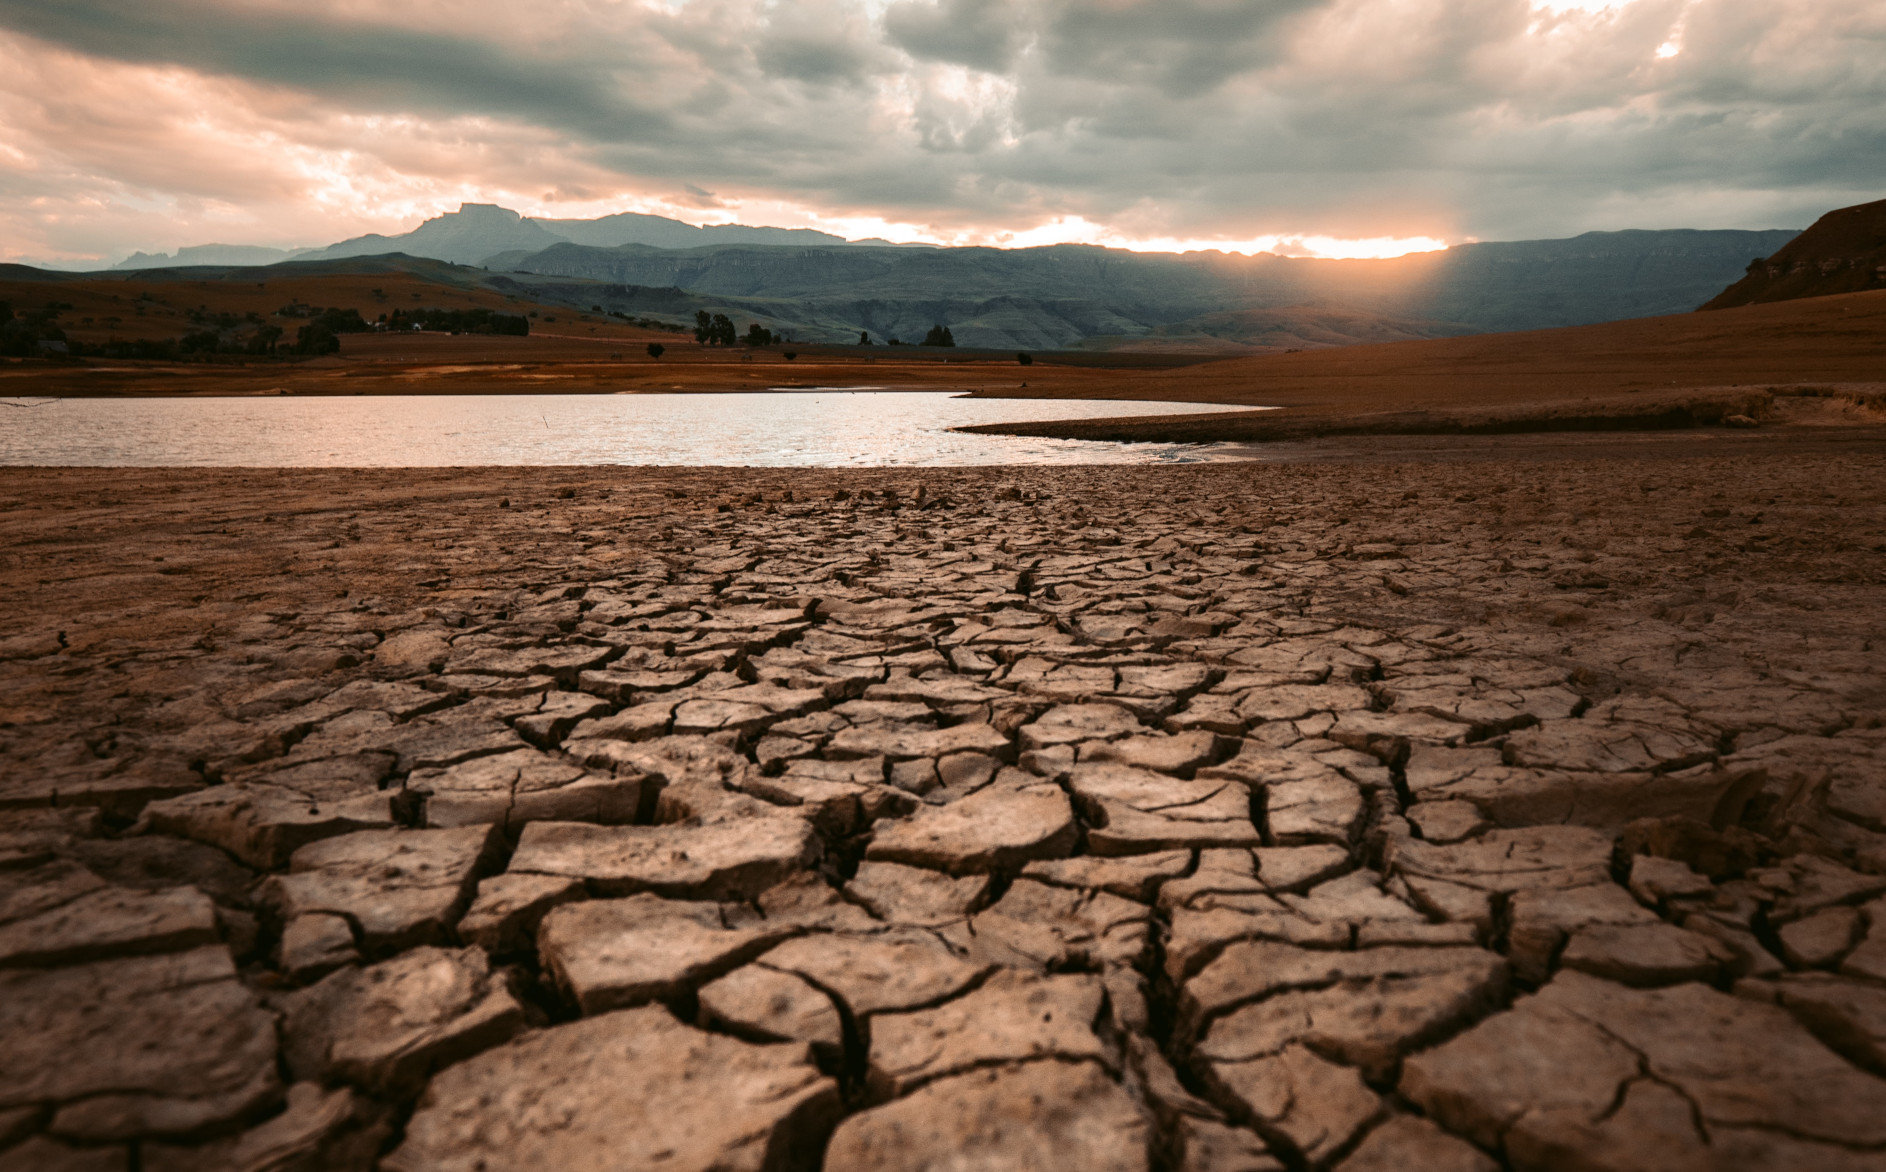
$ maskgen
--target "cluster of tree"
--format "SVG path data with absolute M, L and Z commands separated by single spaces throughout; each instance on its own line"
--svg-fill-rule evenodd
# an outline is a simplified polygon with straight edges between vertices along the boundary
M 305 356 L 317 356 L 339 352 L 340 347 L 339 334 L 364 333 L 373 328 L 362 317 L 357 309 L 330 308 L 319 312 L 307 325 L 299 327 L 292 353 Z
M 225 357 L 272 357 L 292 353 L 320 353 L 329 352 L 282 347 L 283 328 L 272 325 L 264 325 L 247 332 L 222 333 L 214 330 L 200 331 L 169 339 L 112 339 L 92 344 L 70 339 L 66 353 L 72 357 L 167 361 L 206 362 Z
M 396 309 L 378 319 L 381 327 L 389 331 L 418 330 L 446 332 L 453 334 L 470 334 L 528 336 L 531 327 L 527 316 L 500 313 L 487 308 L 457 309 L 425 308 L 410 310 Z
M 246 333 L 239 334 L 210 330 L 186 335 L 177 341 L 177 348 L 181 356 L 223 354 L 238 354 L 252 356 L 272 356 L 278 353 L 284 330 L 279 326 L 264 324 Z M 303 326 L 300 332 L 304 338 L 309 336 L 312 327 Z M 324 336 L 332 340 L 334 334 L 327 332 Z M 334 341 L 334 348 L 338 349 L 338 340 Z M 314 352 L 307 350 L 297 350 L 301 353 Z
M 261 324 L 263 320 L 260 315 L 252 311 L 240 317 L 231 312 L 210 313 L 205 306 L 187 311 L 186 317 L 191 323 L 220 330 L 231 330 L 246 322 L 257 325 Z
M 340 334 L 364 332 L 372 328 L 355 309 L 318 310 L 313 320 L 299 329 L 293 346 L 283 346 L 284 328 L 265 322 L 254 312 L 241 318 L 229 313 L 211 314 L 200 309 L 189 314 L 193 323 L 210 327 L 168 339 L 112 339 L 90 344 L 69 337 L 58 324 L 59 303 L 16 315 L 11 306 L 0 301 L 0 357 L 58 356 L 169 361 L 209 361 L 221 356 L 270 357 L 286 354 L 315 355 L 337 352 Z
M 58 303 L 16 315 L 9 303 L 0 302 L 0 357 L 29 357 L 48 352 L 63 352 L 68 346 L 67 334 L 56 324 L 59 313 Z
M 738 335 L 733 321 L 724 314 L 710 314 L 705 309 L 696 312 L 694 335 L 697 342 L 703 345 L 723 345 L 730 346 L 741 340 L 750 347 L 770 346 L 788 341 L 785 335 L 777 334 L 756 322 L 750 323 L 743 338 Z
M 931 327 L 923 340 L 918 345 L 925 346 L 952 347 L 956 345 L 951 331 L 940 323 Z M 872 345 L 868 332 L 861 332 L 858 345 L 863 346 Z M 885 344 L 889 346 L 902 346 L 907 344 L 895 336 L 891 336 Z
M 178 339 L 134 339 L 126 340 L 114 338 L 102 343 L 92 345 L 74 344 L 72 351 L 75 356 L 115 359 L 139 359 L 169 361 L 178 361 L 182 356 Z
M 696 325 L 694 331 L 694 336 L 697 342 L 703 345 L 734 345 L 737 338 L 733 322 L 724 314 L 710 314 L 703 309 L 695 314 Z

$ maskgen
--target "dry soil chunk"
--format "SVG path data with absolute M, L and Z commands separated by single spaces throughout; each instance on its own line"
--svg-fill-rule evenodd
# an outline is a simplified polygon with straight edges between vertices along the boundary
M 1886 1084 L 1858 1070 L 1823 1046 L 1781 1007 L 1733 997 L 1696 983 L 1655 990 L 1631 989 L 1576 972 L 1562 972 L 1541 992 L 1404 1064 L 1401 1091 L 1444 1125 L 1492 1148 L 1503 1142 L 1517 1167 L 1558 1167 L 1567 1143 L 1613 1154 L 1593 1166 L 1622 1168 L 1618 1153 L 1656 1152 L 1657 1167 L 1762 1168 L 1720 1146 L 1731 1131 L 1748 1128 L 1783 1133 L 1830 1156 L 1834 1145 L 1874 1149 L 1886 1144 Z M 1675 1116 L 1664 1114 L 1658 1084 L 1687 1106 Z M 1716 1138 L 1707 1140 L 1688 1123 L 1693 1114 Z
M 826 748 L 833 759 L 884 757 L 894 761 L 942 757 L 965 752 L 1005 757 L 1011 750 L 1009 738 L 989 724 L 968 723 L 942 729 L 886 724 L 845 729 L 836 734 Z
M 1403 1115 L 1386 1121 L 1371 1132 L 1350 1156 L 1337 1165 L 1338 1172 L 1497 1172 L 1500 1167 L 1492 1158 L 1469 1143 L 1447 1133 L 1427 1119 Z
M 927 932 L 865 937 L 824 935 L 786 941 L 765 954 L 759 963 L 767 967 L 798 974 L 839 999 L 856 1019 L 878 1013 L 913 1009 L 936 1003 L 960 992 L 988 971 L 988 966 L 958 958 Z
M 367 831 L 314 843 L 296 852 L 291 861 L 291 873 L 267 880 L 261 897 L 285 919 L 320 911 L 344 916 L 357 926 L 360 943 L 369 950 L 392 949 L 443 941 L 470 899 L 478 874 L 490 861 L 498 842 L 496 826 L 475 826 L 456 829 Z
M 643 789 L 640 777 L 597 773 L 531 748 L 473 759 L 441 769 L 416 771 L 408 778 L 407 789 L 428 794 L 424 812 L 427 826 L 452 827 L 495 822 L 513 829 L 532 821 L 578 821 L 617 825 L 634 821 Z
M 1209 1061 L 1247 1061 L 1276 1054 L 1298 1041 L 1321 1054 L 1362 1068 L 1369 1077 L 1386 1077 L 1405 1053 L 1471 1022 L 1491 1009 L 1504 988 L 1505 966 L 1490 953 L 1442 971 L 1388 973 L 1314 989 L 1292 989 L 1233 1011 L 1212 1023 L 1208 1034 L 1194 1050 L 1196 1057 Z
M 950 935 L 972 955 L 1008 966 L 1059 970 L 1074 967 L 1135 965 L 1143 959 L 1150 942 L 1153 915 L 1145 905 L 1101 890 L 1064 887 L 1022 878 L 1016 880 L 1000 900 L 974 917 L 967 933 L 957 930 Z
M 274 1019 L 239 980 L 227 949 L 217 946 L 158 956 L 117 959 L 56 969 L 0 971 L 0 1037 L 7 1038 L 8 1059 L 0 1065 L 0 1112 L 33 1105 L 51 1111 L 50 1131 L 67 1137 L 91 1141 L 183 1135 L 233 1120 L 279 1097 Z
M 882 920 L 899 925 L 936 926 L 962 920 L 980 904 L 992 880 L 985 874 L 954 877 L 935 870 L 884 861 L 865 861 L 846 887 L 847 895 Z
M 1497 829 L 1468 841 L 1439 846 L 1409 839 L 1392 840 L 1387 869 L 1416 877 L 1431 878 L 1490 892 L 1511 892 L 1538 887 L 1563 887 L 1610 882 L 1611 836 L 1589 828 L 1565 826 L 1541 826 L 1512 829 Z
M 1011 788 L 997 784 L 948 805 L 923 809 L 907 819 L 879 827 L 866 849 L 866 859 L 899 862 L 958 874 L 1014 870 L 1030 859 L 1066 857 L 1072 850 L 1079 835 L 1067 795 L 1057 786 L 1043 784 Z
M 1777 1002 L 1790 1010 L 1811 1031 L 1825 1043 L 1861 1067 L 1886 1076 L 1886 989 L 1871 983 L 1847 980 L 1824 973 L 1790 975 L 1775 984 Z
M 756 1045 L 684 1026 L 659 1006 L 600 1015 L 533 1033 L 446 1069 L 433 1079 L 407 1127 L 403 1144 L 381 1164 L 392 1172 L 540 1172 L 545 1169 L 656 1168 L 674 1172 L 785 1168 L 810 1164 L 839 1111 L 836 1085 L 813 1066 L 803 1045 Z
M 298 848 L 319 840 L 358 831 L 393 827 L 392 792 L 377 789 L 378 776 L 372 776 L 338 795 L 263 783 L 223 785 L 153 803 L 144 808 L 144 817 L 151 828 L 222 848 L 249 865 L 263 869 L 281 868 Z M 371 772 L 382 776 L 392 759 L 386 755 Z
M 151 892 L 108 886 L 88 871 L 62 859 L 25 870 L 0 873 L 0 968 L 78 963 L 118 955 L 176 951 L 217 943 L 218 937 L 214 908 L 209 898 L 193 887 L 175 887 Z
M 309 913 L 292 918 L 283 927 L 277 954 L 279 968 L 286 977 L 296 982 L 314 980 L 344 965 L 360 960 L 351 924 L 343 916 L 326 913 Z
M 1210 1022 L 1211 1034 L 1200 1050 L 1208 1057 L 1241 1060 L 1276 1051 L 1290 1041 L 1306 1041 L 1322 1052 L 1377 1071 L 1387 1069 L 1401 1052 L 1485 1011 L 1504 990 L 1508 965 L 1496 954 L 1476 948 L 1375 948 L 1340 953 L 1255 940 L 1233 943 L 1186 984 L 1180 998 L 1180 1031 L 1188 1036 Z
M 1633 986 L 1647 986 L 1713 979 L 1735 954 L 1725 945 L 1709 937 L 1662 922 L 1634 925 L 1593 925 L 1575 932 L 1559 958 L 1562 966 Z
M 1606 882 L 1569 887 L 1546 887 L 1519 891 L 1512 896 L 1509 906 L 1508 954 L 1520 976 L 1532 982 L 1543 982 L 1550 974 L 1553 962 L 1571 934 L 1596 925 L 1637 926 L 1662 924 L 1661 920 L 1615 884 Z
M 817 861 L 820 843 L 809 823 L 795 817 L 753 818 L 701 826 L 597 826 L 584 823 L 538 822 L 524 828 L 508 871 L 579 878 L 598 894 L 623 894 L 646 891 L 677 898 L 749 899 Z
M 1095 1172 L 1138 1172 L 1149 1167 L 1150 1124 L 1136 1102 L 1098 1066 L 1085 1062 L 1040 1061 L 971 1072 L 933 1082 L 901 1100 L 851 1116 L 834 1134 L 823 1165 L 827 1172 L 870 1172 L 891 1168 L 922 1172 L 949 1172 L 972 1168 L 984 1172 L 1033 1172 L 1038 1169 L 1064 1168 Z
M 1282 782 L 1268 786 L 1265 793 L 1265 821 L 1272 839 L 1276 844 L 1293 845 L 1321 842 L 1344 844 L 1352 842 L 1359 832 L 1366 810 L 1359 786 L 1346 778 L 1332 774 L 1315 779 Z
M 1139 734 L 1145 731 L 1137 718 L 1125 709 L 1111 704 L 1089 703 L 1058 706 L 1050 710 L 1020 730 L 1020 746 L 1026 751 L 1091 740 L 1108 740 Z
M 567 877 L 507 872 L 480 881 L 476 896 L 459 923 L 458 929 L 461 939 L 480 945 L 496 956 L 531 950 L 539 922 L 552 908 L 585 896 L 581 880 Z
M 1349 1142 L 1383 1110 L 1381 1101 L 1353 1068 L 1330 1062 L 1302 1045 L 1290 1045 L 1276 1055 L 1245 1062 L 1220 1062 L 1209 1064 L 1205 1076 L 1217 1098 L 1261 1133 L 1276 1148 L 1299 1154 L 1303 1160 L 1318 1165 Z
M 1244 783 L 1228 779 L 1186 781 L 1149 770 L 1113 763 L 1076 766 L 1070 778 L 1070 787 L 1080 801 L 1092 828 L 1088 836 L 1089 850 L 1098 855 L 1117 856 L 1202 847 L 1253 847 L 1262 842 L 1250 817 L 1250 794 Z
M 880 1016 L 872 1023 L 868 1079 L 875 1092 L 885 1098 L 901 1095 L 927 1081 L 990 1063 L 1040 1058 L 1091 1059 L 1113 1064 L 1112 1052 L 1094 1030 L 1106 997 L 1097 976 L 1083 974 L 1045 975 L 1003 970 L 969 994 L 930 1010 Z
M 1469 838 L 1488 828 L 1489 824 L 1478 808 L 1470 802 L 1458 800 L 1416 802 L 1407 811 L 1407 816 L 1419 830 L 1424 840 L 1431 843 L 1446 844 Z
M 580 902 L 557 907 L 544 918 L 538 932 L 538 948 L 544 964 L 557 982 L 587 1014 L 677 995 L 748 961 L 799 928 L 766 922 L 729 927 L 717 903 L 670 901 L 646 893 L 624 899 Z
M 747 965 L 708 984 L 699 991 L 699 1004 L 704 1024 L 715 1023 L 739 1033 L 767 1041 L 799 1041 L 811 1044 L 835 1055 L 843 1045 L 843 1022 L 830 998 L 798 975 L 757 965 Z
M 1601 704 L 1581 718 L 1548 720 L 1510 735 L 1503 750 L 1509 764 L 1595 773 L 1643 772 L 1675 770 L 1705 761 L 1714 756 L 1713 731 L 1695 724 L 1681 709 L 1664 701 L 1625 698 Z
M 1778 934 L 1784 957 L 1795 967 L 1805 968 L 1832 967 L 1850 950 L 1865 928 L 1865 919 L 1858 909 L 1847 907 L 1831 907 L 1783 926 Z
M 284 1000 L 284 1053 L 296 1078 L 319 1081 L 341 1078 L 377 1093 L 403 1096 L 416 1093 L 432 1071 L 510 1038 L 525 1027 L 523 1009 L 509 990 L 502 974 L 493 974 L 482 948 L 452 950 L 423 946 L 376 965 L 342 970 Z
M 312 1083 L 297 1083 L 289 1088 L 284 1112 L 242 1133 L 189 1147 L 148 1142 L 139 1146 L 139 1167 L 145 1172 L 202 1172 L 211 1168 L 244 1172 L 354 1172 L 370 1168 L 389 1131 L 383 1112 L 350 1088 L 328 1090 Z
M 1252 1131 L 1206 1118 L 1182 1114 L 1174 1121 L 1175 1145 L 1180 1158 L 1173 1167 L 1179 1172 L 1283 1172 L 1287 1166 L 1273 1153 L 1263 1139 Z
M 1192 865 L 1192 851 L 1179 849 L 1117 858 L 1083 857 L 1031 862 L 1024 867 L 1022 876 L 1057 886 L 1098 890 L 1141 902 L 1151 902 L 1161 884 L 1180 875 Z
M 1078 748 L 1079 763 L 1115 762 L 1130 766 L 1175 774 L 1185 774 L 1216 761 L 1220 737 L 1209 731 L 1200 729 L 1171 735 L 1137 735 L 1114 741 L 1087 742 Z

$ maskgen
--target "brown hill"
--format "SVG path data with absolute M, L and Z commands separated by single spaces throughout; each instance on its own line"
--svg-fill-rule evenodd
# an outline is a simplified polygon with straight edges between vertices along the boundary
M 1828 212 L 1806 231 L 1765 260 L 1753 261 L 1744 277 L 1700 308 L 1711 310 L 1754 304 L 1861 291 L 1886 287 L 1886 199 Z
M 1138 441 L 1270 440 L 1357 433 L 1557 430 L 1682 426 L 1719 421 L 1729 414 L 1766 411 L 1775 389 L 1827 388 L 1869 418 L 1886 393 L 1886 290 L 1570 328 L 1340 348 L 1213 362 L 1180 370 L 1118 376 L 1110 384 L 983 394 L 1168 400 L 1263 405 L 1285 410 L 1221 415 L 1020 425 L 977 429 L 1022 434 Z
M 628 344 L 645 339 L 672 340 L 673 336 L 492 288 L 458 284 L 425 272 L 361 265 L 356 271 L 318 272 L 310 265 L 285 265 L 262 269 L 178 269 L 96 274 L 56 274 L 14 266 L 0 266 L 0 300 L 19 313 L 48 312 L 68 338 L 94 346 L 114 340 L 164 340 L 211 327 L 219 319 L 281 326 L 291 341 L 311 308 L 355 308 L 369 321 L 396 308 L 483 309 L 532 316 L 533 333 L 590 336 Z

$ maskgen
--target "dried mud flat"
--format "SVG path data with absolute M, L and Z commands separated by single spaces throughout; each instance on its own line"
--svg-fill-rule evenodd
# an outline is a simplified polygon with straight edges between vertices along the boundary
M 0 1168 L 504 1168 L 1863 1169 L 1886 1162 L 1886 444 L 1747 443 L 1731 450 L 1678 437 L 1624 444 L 1534 441 L 1523 460 L 1494 444 L 1222 467 L 856 473 L 549 469 L 424 472 L 4 471 L 1 475 L 0 813 Z

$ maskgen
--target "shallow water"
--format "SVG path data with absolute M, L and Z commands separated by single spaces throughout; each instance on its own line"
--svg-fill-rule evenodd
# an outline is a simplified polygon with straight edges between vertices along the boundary
M 28 408 L 0 408 L 0 465 L 77 466 L 457 466 L 462 465 L 879 466 L 1185 462 L 1212 458 L 1208 446 L 1129 444 L 964 434 L 948 430 L 968 424 L 1208 412 L 1227 409 L 1209 405 L 1117 401 L 968 399 L 949 392 L 827 389 L 813 392 L 674 395 L 453 395 L 275 398 L 67 399 Z

